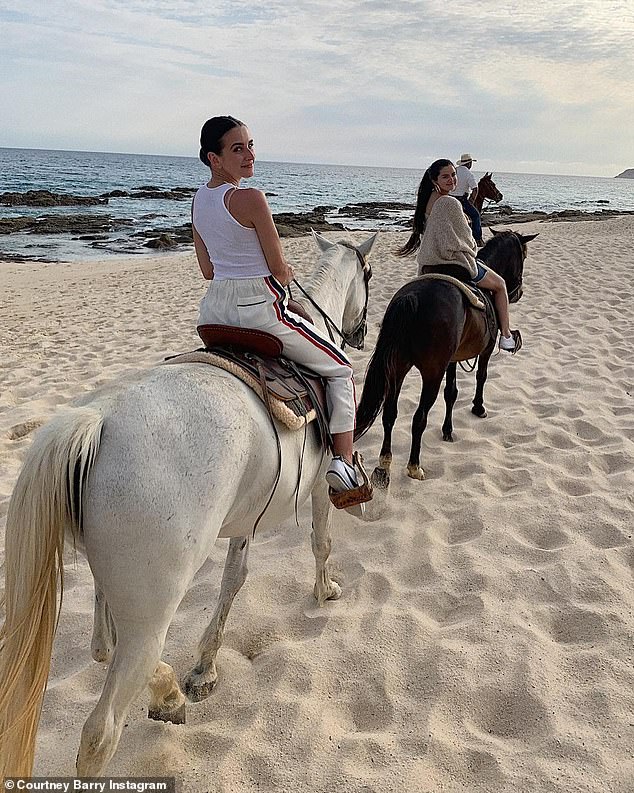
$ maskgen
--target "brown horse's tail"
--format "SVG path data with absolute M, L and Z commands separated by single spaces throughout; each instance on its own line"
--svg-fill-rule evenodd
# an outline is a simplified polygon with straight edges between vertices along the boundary
M 31 776 L 36 732 L 49 670 L 54 632 L 57 624 L 63 580 L 63 564 L 62 557 L 65 529 L 69 527 L 75 534 L 81 524 L 82 491 L 99 446 L 103 417 L 97 410 L 84 407 L 68 411 L 41 430 L 30 448 L 9 504 L 6 530 L 5 585 L 6 619 L 0 635 L 0 741 L 2 748 L 0 759 L 0 778 L 12 776 Z M 58 581 L 61 589 L 58 602 Z
M 371 426 L 381 411 L 387 398 L 395 393 L 400 384 L 400 379 L 411 364 L 407 350 L 413 335 L 414 321 L 418 307 L 418 299 L 415 293 L 410 291 L 401 295 L 397 294 L 388 305 L 381 327 L 374 352 L 367 367 L 362 396 L 357 408 L 356 418 L 355 439 L 360 438 Z

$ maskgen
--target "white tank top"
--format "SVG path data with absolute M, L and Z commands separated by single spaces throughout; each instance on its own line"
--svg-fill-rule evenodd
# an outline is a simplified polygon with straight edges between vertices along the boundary
M 255 229 L 243 226 L 231 215 L 225 204 L 225 196 L 229 190 L 237 189 L 231 184 L 224 184 L 213 189 L 203 184 L 195 194 L 193 202 L 193 225 L 205 244 L 214 269 L 214 280 L 245 279 L 263 277 L 271 275 Z

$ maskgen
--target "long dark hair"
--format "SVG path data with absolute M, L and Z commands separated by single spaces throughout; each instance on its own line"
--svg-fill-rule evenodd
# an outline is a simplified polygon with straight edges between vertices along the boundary
M 438 159 L 431 164 L 424 174 L 421 181 L 418 189 L 416 206 L 413 221 L 413 230 L 411 235 L 405 245 L 396 251 L 396 255 L 401 256 L 405 256 L 416 251 L 420 244 L 420 240 L 424 232 L 426 224 L 425 210 L 430 197 L 435 189 L 434 184 L 437 180 L 441 170 L 445 167 L 453 165 L 453 162 L 447 159 Z
M 205 122 L 201 130 L 200 139 L 200 147 L 199 157 L 203 164 L 211 168 L 208 157 L 209 152 L 220 154 L 222 150 L 221 139 L 230 129 L 240 126 L 246 126 L 243 122 L 231 116 L 217 116 L 209 119 Z

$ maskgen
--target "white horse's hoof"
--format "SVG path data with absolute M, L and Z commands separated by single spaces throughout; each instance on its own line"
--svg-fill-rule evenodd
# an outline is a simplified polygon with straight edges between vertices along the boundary
M 419 466 L 408 466 L 407 471 L 407 475 L 411 478 L 422 481 L 426 479 L 425 471 Z
M 217 683 L 218 677 L 214 667 L 213 671 L 208 671 L 205 673 L 196 673 L 194 670 L 188 675 L 183 684 L 183 692 L 191 702 L 199 702 L 210 696 Z
M 314 596 L 317 601 L 319 606 L 322 606 L 326 601 L 333 600 L 338 600 L 342 594 L 342 590 L 338 583 L 334 581 L 330 581 L 330 586 L 326 588 L 326 592 L 321 595 L 316 584 L 314 588 Z
M 148 718 L 159 721 L 170 722 L 176 724 L 184 724 L 186 721 L 186 707 L 184 701 L 177 709 L 169 710 L 165 708 L 157 709 L 148 709 Z

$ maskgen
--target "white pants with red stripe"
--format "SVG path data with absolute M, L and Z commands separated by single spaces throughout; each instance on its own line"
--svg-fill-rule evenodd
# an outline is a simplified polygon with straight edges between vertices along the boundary
M 212 280 L 207 292 L 201 301 L 198 324 L 223 324 L 265 331 L 275 336 L 282 342 L 284 356 L 295 362 L 303 365 L 327 379 L 326 393 L 330 418 L 330 431 L 334 434 L 354 430 L 356 408 L 352 366 L 343 352 L 328 338 L 304 319 L 287 309 L 285 290 L 273 276 L 264 278 L 221 280 Z

